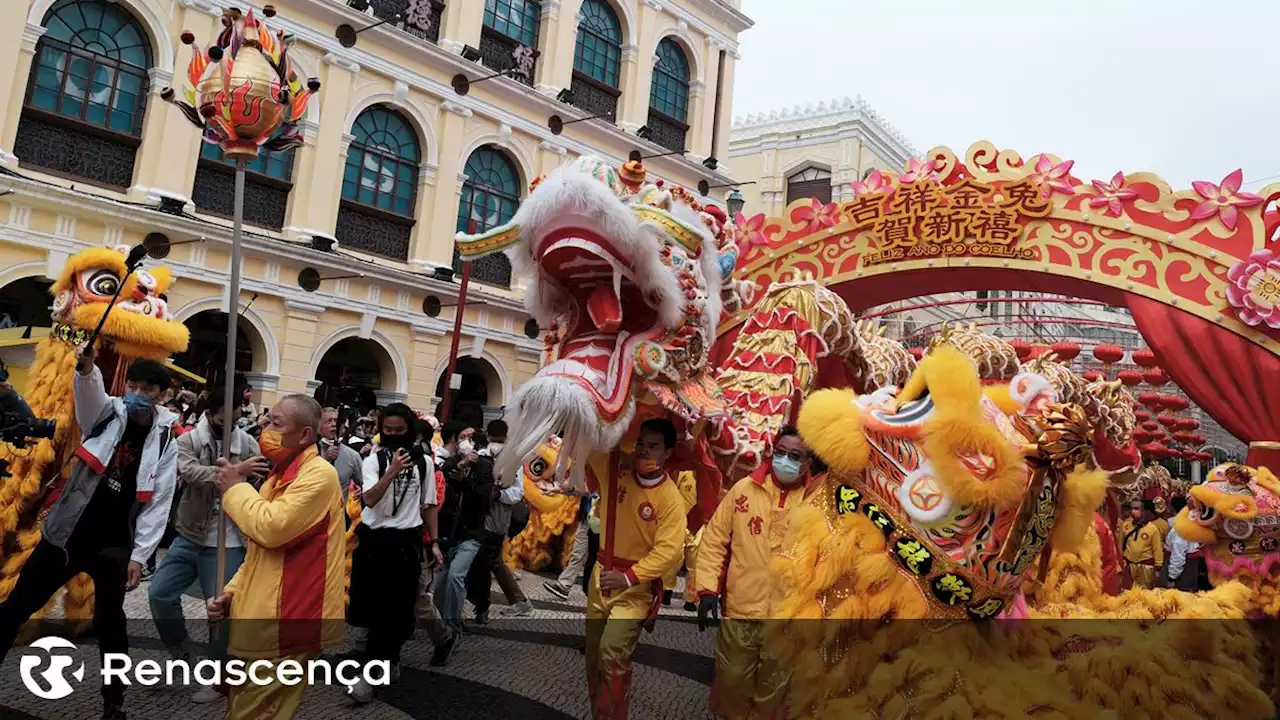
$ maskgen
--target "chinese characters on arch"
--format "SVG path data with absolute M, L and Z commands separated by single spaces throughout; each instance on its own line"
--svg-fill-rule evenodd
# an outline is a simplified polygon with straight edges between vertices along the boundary
M 860 229 L 871 230 L 877 250 L 864 258 L 864 266 L 915 258 L 969 256 L 1026 259 L 1034 257 L 1032 249 L 1017 247 L 1028 219 L 1048 216 L 1051 206 L 1038 184 L 1025 179 L 994 186 L 967 179 L 953 185 L 941 186 L 927 178 L 898 186 L 895 192 L 868 193 L 841 204 L 839 211 L 843 220 Z

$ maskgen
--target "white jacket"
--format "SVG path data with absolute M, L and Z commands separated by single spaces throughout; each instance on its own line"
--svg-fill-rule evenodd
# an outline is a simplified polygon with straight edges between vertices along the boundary
M 144 504 L 136 519 L 132 560 L 144 565 L 155 551 L 165 531 L 175 487 L 178 463 L 178 449 L 172 426 L 179 418 L 162 405 L 155 405 L 153 423 L 144 443 L 137 476 L 137 502 Z M 107 396 L 100 370 L 95 366 L 88 376 L 75 373 L 73 386 L 76 419 L 86 439 L 74 453 L 100 476 L 110 464 L 127 424 L 127 413 L 122 398 Z M 109 412 L 112 417 L 102 432 L 94 438 L 86 438 L 97 425 L 108 417 Z M 163 453 L 160 448 L 162 435 L 165 439 Z

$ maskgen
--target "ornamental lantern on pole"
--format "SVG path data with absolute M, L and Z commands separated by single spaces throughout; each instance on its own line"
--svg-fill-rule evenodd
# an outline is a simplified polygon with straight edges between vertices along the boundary
M 188 120 L 201 130 L 202 141 L 219 145 L 225 158 L 234 161 L 235 170 L 230 273 L 228 287 L 232 313 L 227 324 L 225 407 L 235 407 L 234 383 L 238 325 L 236 308 L 239 301 L 245 175 L 247 162 L 258 157 L 260 150 L 283 151 L 304 144 L 296 123 L 304 117 L 309 101 L 321 86 L 315 77 L 302 82 L 293 66 L 289 51 L 294 38 L 283 31 L 272 33 L 252 10 L 245 14 L 236 8 L 223 10 L 221 31 L 213 45 L 202 51 L 190 30 L 181 34 L 182 43 L 193 47 L 194 55 L 186 70 L 189 84 L 179 100 L 173 88 L 164 88 L 160 98 L 180 108 Z M 226 574 L 226 517 L 219 512 L 218 521 L 216 595 L 221 594 Z M 224 456 L 230 463 L 234 424 L 225 422 L 221 439 Z M 276 15 L 273 5 L 265 5 L 261 14 L 269 19 Z

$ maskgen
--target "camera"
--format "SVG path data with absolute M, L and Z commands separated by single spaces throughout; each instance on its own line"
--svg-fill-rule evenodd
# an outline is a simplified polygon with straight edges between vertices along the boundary
M 0 391 L 0 441 L 7 442 L 17 447 L 25 447 L 30 439 L 51 439 L 56 431 L 56 422 L 52 420 L 37 418 L 26 403 L 16 391 L 11 388 Z

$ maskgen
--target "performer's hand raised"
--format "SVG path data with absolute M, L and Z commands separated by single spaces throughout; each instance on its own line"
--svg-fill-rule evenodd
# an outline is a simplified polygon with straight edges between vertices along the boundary
M 719 620 L 719 604 L 720 600 L 717 595 L 704 595 L 699 599 L 698 612 L 698 626 L 700 631 L 704 631 L 712 625 L 711 620 Z

